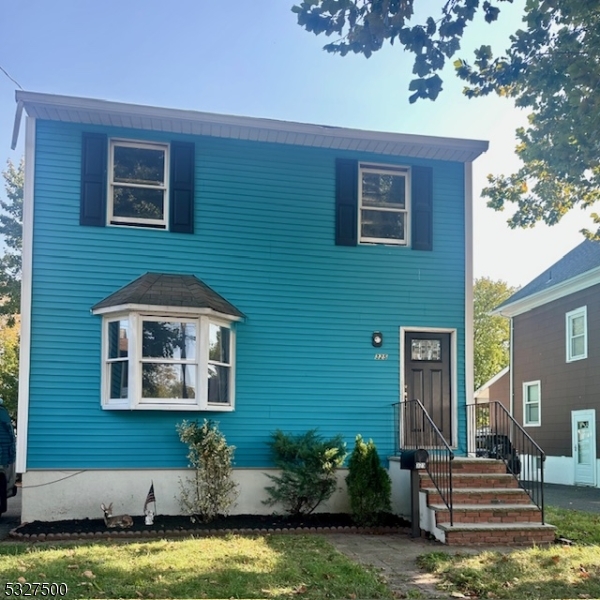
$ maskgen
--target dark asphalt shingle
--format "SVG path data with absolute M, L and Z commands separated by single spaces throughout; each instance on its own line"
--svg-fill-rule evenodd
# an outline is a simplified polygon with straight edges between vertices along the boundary
M 96 310 L 126 304 L 133 304 L 159 306 L 211 309 L 222 314 L 243 317 L 243 313 L 203 282 L 193 275 L 147 273 L 107 297 L 93 306 L 91 310 Z

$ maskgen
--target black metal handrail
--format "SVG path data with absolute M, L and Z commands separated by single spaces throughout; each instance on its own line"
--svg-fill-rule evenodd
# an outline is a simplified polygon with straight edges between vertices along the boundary
M 467 405 L 467 416 L 469 428 L 468 451 L 470 455 L 504 460 L 508 472 L 512 474 L 520 486 L 527 493 L 534 504 L 540 509 L 542 522 L 545 523 L 544 504 L 544 468 L 545 454 L 540 447 L 499 401 L 484 402 Z
M 413 400 L 400 402 L 393 405 L 395 410 L 396 438 L 396 453 L 400 454 L 403 450 L 414 450 L 422 448 L 427 450 L 430 458 L 426 464 L 426 470 L 432 482 L 449 512 L 450 524 L 453 525 L 453 498 L 452 475 L 452 462 L 454 454 L 445 438 L 433 421 L 424 406 L 417 398 Z

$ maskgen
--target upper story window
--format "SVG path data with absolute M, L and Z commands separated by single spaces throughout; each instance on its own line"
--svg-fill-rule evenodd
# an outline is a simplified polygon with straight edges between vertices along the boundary
M 360 164 L 359 169 L 360 234 L 360 242 L 369 243 L 379 243 L 408 245 L 409 241 L 409 227 L 410 173 L 409 168 L 364 164 Z
M 525 426 L 541 426 L 541 381 L 523 382 L 523 422 Z
M 570 362 L 587 358 L 587 307 L 585 306 L 569 312 L 566 315 L 566 361 Z
M 164 145 L 114 140 L 110 141 L 110 156 L 108 174 L 108 219 L 111 224 L 128 225 L 162 228 L 167 228 L 168 204 L 168 146 Z
M 406 166 L 362 162 L 352 159 L 336 159 L 336 185 L 335 244 L 339 246 L 356 246 L 360 244 L 382 244 L 408 247 L 413 250 L 424 250 L 429 251 L 433 249 L 433 167 L 417 165 Z
M 140 227 L 166 230 L 176 233 L 194 233 L 195 178 L 195 143 L 176 141 L 164 143 L 116 139 L 109 140 L 105 134 L 85 132 L 82 137 L 80 225 L 99 227 L 112 226 Z

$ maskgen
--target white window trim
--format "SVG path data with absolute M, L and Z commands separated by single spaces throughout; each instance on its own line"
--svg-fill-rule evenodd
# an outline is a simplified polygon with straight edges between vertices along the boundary
M 523 427 L 541 427 L 541 413 L 542 415 L 541 406 L 542 399 L 541 386 L 541 380 L 535 380 L 533 381 L 523 382 L 523 394 L 522 398 L 523 408 Z M 528 404 L 534 404 L 527 402 L 528 395 L 527 394 L 527 389 L 534 386 L 538 386 L 538 420 L 534 422 L 527 423 L 527 413 L 526 409 Z
M 170 148 L 169 144 L 115 138 L 111 138 L 109 142 L 109 151 L 107 193 L 107 226 L 133 226 L 163 230 L 168 229 L 169 217 L 169 185 L 170 163 Z M 164 184 L 156 186 L 137 184 L 114 183 L 114 150 L 115 146 L 145 149 L 161 150 L 165 153 L 163 178 Z M 149 219 L 113 216 L 114 204 L 114 185 L 125 187 L 159 190 L 163 190 L 163 219 Z
M 198 411 L 232 412 L 235 408 L 235 368 L 236 362 L 235 329 L 231 326 L 235 320 L 205 315 L 200 315 L 193 318 L 188 314 L 182 314 L 174 310 L 169 311 L 153 311 L 150 315 L 146 312 L 128 311 L 107 315 L 103 318 L 102 329 L 102 369 L 101 398 L 103 410 L 135 410 Z M 179 320 L 196 323 L 199 342 L 197 346 L 197 359 L 189 363 L 196 365 L 196 398 L 184 402 L 180 401 L 150 398 L 142 399 L 140 386 L 141 378 L 141 366 L 143 362 L 141 355 L 142 320 Z M 209 328 L 211 323 L 230 329 L 230 347 L 229 404 L 208 402 L 208 362 Z M 130 334 L 128 356 L 128 397 L 121 399 L 110 399 L 109 357 L 109 339 L 108 328 L 110 322 L 128 319 Z
M 357 222 L 359 243 L 364 244 L 382 244 L 389 245 L 410 246 L 410 236 L 411 228 L 410 224 L 411 212 L 411 171 L 410 167 L 402 165 L 363 163 L 359 163 L 358 174 L 358 217 Z M 405 178 L 405 209 L 381 208 L 367 206 L 363 207 L 362 180 L 362 175 L 365 172 L 395 175 L 402 174 Z M 405 219 L 404 228 L 405 236 L 403 240 L 399 240 L 388 238 L 377 238 L 367 237 L 362 235 L 362 215 L 363 209 L 385 212 L 405 213 Z
M 567 313 L 565 317 L 566 331 L 566 362 L 568 363 L 580 360 L 586 359 L 588 354 L 588 341 L 587 312 L 587 306 L 583 306 Z M 572 345 L 571 344 L 572 339 L 571 332 L 571 322 L 574 318 L 583 316 L 584 322 L 584 329 L 583 333 L 584 345 L 584 352 L 580 355 L 572 355 L 571 352 Z

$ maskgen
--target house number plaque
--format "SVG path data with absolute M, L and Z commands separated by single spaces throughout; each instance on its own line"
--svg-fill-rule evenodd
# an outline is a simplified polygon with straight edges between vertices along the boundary
M 379 353 L 374 355 L 374 360 L 387 360 L 388 358 L 388 354 L 384 354 Z

